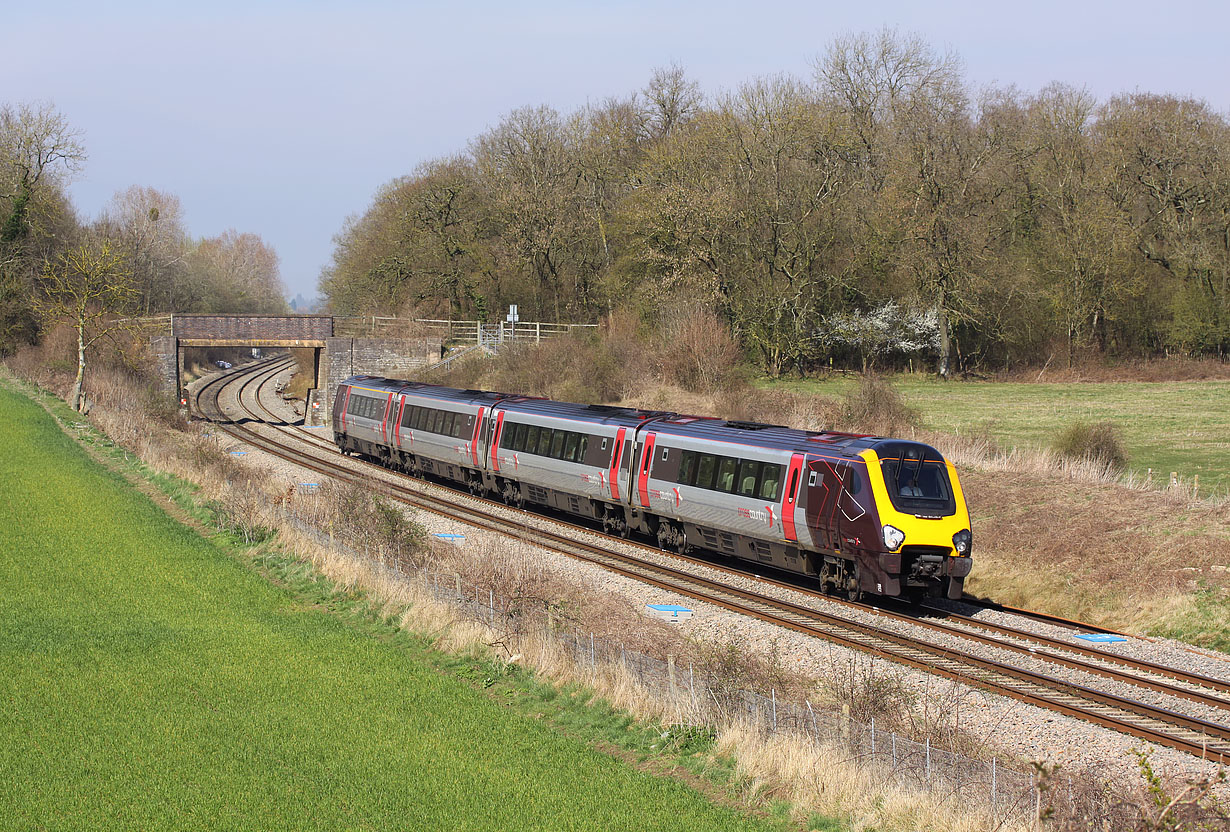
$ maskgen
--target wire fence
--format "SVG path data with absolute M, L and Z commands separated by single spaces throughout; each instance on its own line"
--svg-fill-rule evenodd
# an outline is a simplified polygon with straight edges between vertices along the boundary
M 544 603 L 527 606 L 524 598 L 510 598 L 472 582 L 459 573 L 420 568 L 368 551 L 359 551 L 310 526 L 286 508 L 283 516 L 302 534 L 349 557 L 361 559 L 388 580 L 417 584 L 437 601 L 453 607 L 459 614 L 490 627 L 507 647 L 528 635 L 553 641 L 569 655 L 576 668 L 596 681 L 616 668 L 635 680 L 665 713 L 672 713 L 675 727 L 716 732 L 719 727 L 737 722 L 757 728 L 764 736 L 787 735 L 807 740 L 824 753 L 858 765 L 866 774 L 884 783 L 924 790 L 986 807 L 999 822 L 1036 820 L 1045 806 L 1053 815 L 1113 818 L 1120 808 L 1105 794 L 1074 786 L 1072 779 L 1040 785 L 1037 775 L 1005 767 L 996 759 L 976 759 L 878 728 L 874 720 L 864 724 L 839 711 L 815 706 L 811 701 L 784 701 L 775 690 L 760 692 L 731 687 L 720 678 L 701 672 L 692 661 L 679 662 L 672 656 L 661 658 L 628 649 L 623 643 L 570 629 L 565 621 L 556 619 Z

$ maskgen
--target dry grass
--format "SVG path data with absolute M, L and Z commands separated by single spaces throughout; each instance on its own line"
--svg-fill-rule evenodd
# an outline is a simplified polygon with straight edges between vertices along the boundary
M 750 792 L 783 800 L 809 811 L 837 817 L 850 817 L 850 830 L 933 830 L 939 832 L 981 832 L 990 829 L 1009 830 L 1030 828 L 1030 824 L 1003 822 L 963 800 L 934 791 L 920 791 L 897 784 L 891 771 L 851 759 L 843 748 L 820 746 L 790 735 L 765 736 L 754 727 L 733 722 L 718 733 L 717 750 L 735 757 L 738 774 L 757 785 Z

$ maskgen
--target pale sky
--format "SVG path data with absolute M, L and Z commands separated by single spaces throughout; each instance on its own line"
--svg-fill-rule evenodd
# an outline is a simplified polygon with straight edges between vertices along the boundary
M 837 35 L 892 26 L 961 55 L 971 84 L 1011 84 L 1030 92 L 1054 80 L 1085 86 L 1100 99 L 1135 90 L 1203 97 L 1219 112 L 1230 113 L 1230 10 L 1216 2 L 994 2 L 795 2 L 764 0 L 742 2 L 470 3 L 316 2 L 89 2 L 26 3 L 0 0 L 0 102 L 52 101 L 82 133 L 90 158 L 70 190 L 83 219 L 94 218 L 114 193 L 133 185 L 151 186 L 180 196 L 190 234 L 209 237 L 230 228 L 258 233 L 277 250 L 288 292 L 311 296 L 346 216 L 364 211 L 379 186 L 426 160 L 464 150 L 470 140 L 515 107 L 548 104 L 563 112 L 643 87 L 654 67 L 677 62 L 711 95 L 756 77 L 780 72 L 810 78 L 812 62 Z

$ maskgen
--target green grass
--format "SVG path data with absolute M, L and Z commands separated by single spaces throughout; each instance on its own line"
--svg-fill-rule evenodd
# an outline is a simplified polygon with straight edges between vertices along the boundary
M 1060 383 L 942 382 L 921 377 L 903 376 L 892 381 L 909 405 L 919 410 L 926 427 L 950 433 L 983 432 L 1007 447 L 1050 447 L 1062 430 L 1077 420 L 1095 421 L 1108 420 L 1121 426 L 1129 454 L 1128 469 L 1143 476 L 1152 467 L 1155 482 L 1164 483 L 1173 470 L 1187 481 L 1199 474 L 1202 493 L 1230 491 L 1230 382 L 1118 383 Z M 852 378 L 838 378 L 821 381 L 762 381 L 763 386 L 781 386 L 797 391 L 840 397 L 858 382 Z
M 92 462 L 34 403 L 0 386 L 0 763 L 0 826 L 22 829 L 279 829 L 730 829 L 781 828 L 713 804 L 677 780 L 650 776 L 627 762 L 659 754 L 693 754 L 609 708 L 588 706 L 583 691 L 558 692 L 483 660 L 443 656 L 370 611 L 361 596 L 340 593 L 307 566 L 269 549 L 238 555 L 222 540 L 207 540 L 172 520 L 118 476 Z M 595 741 L 626 750 L 625 759 L 593 751 Z

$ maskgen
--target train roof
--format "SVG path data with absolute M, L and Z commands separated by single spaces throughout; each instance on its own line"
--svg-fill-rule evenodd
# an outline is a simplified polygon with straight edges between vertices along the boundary
M 619 426 L 637 426 L 652 419 L 653 429 L 661 435 L 676 435 L 755 447 L 853 458 L 865 450 L 891 443 L 923 444 L 915 441 L 836 431 L 809 431 L 777 425 L 606 405 L 589 405 L 478 390 L 465 390 L 424 383 L 357 374 L 345 380 L 345 384 L 386 392 L 405 392 L 447 401 L 486 406 L 497 404 L 507 411 Z
M 833 431 L 812 431 L 762 423 L 691 416 L 672 416 L 654 424 L 659 434 L 674 434 L 723 442 L 796 452 L 855 457 L 863 450 L 874 447 L 882 438 L 877 436 Z M 681 426 L 686 430 L 671 430 Z
M 503 394 L 479 390 L 465 390 L 406 380 L 391 379 L 367 375 L 356 375 L 346 379 L 342 383 L 354 387 L 385 392 L 399 393 L 404 392 L 457 403 L 470 403 L 488 406 L 503 397 Z

